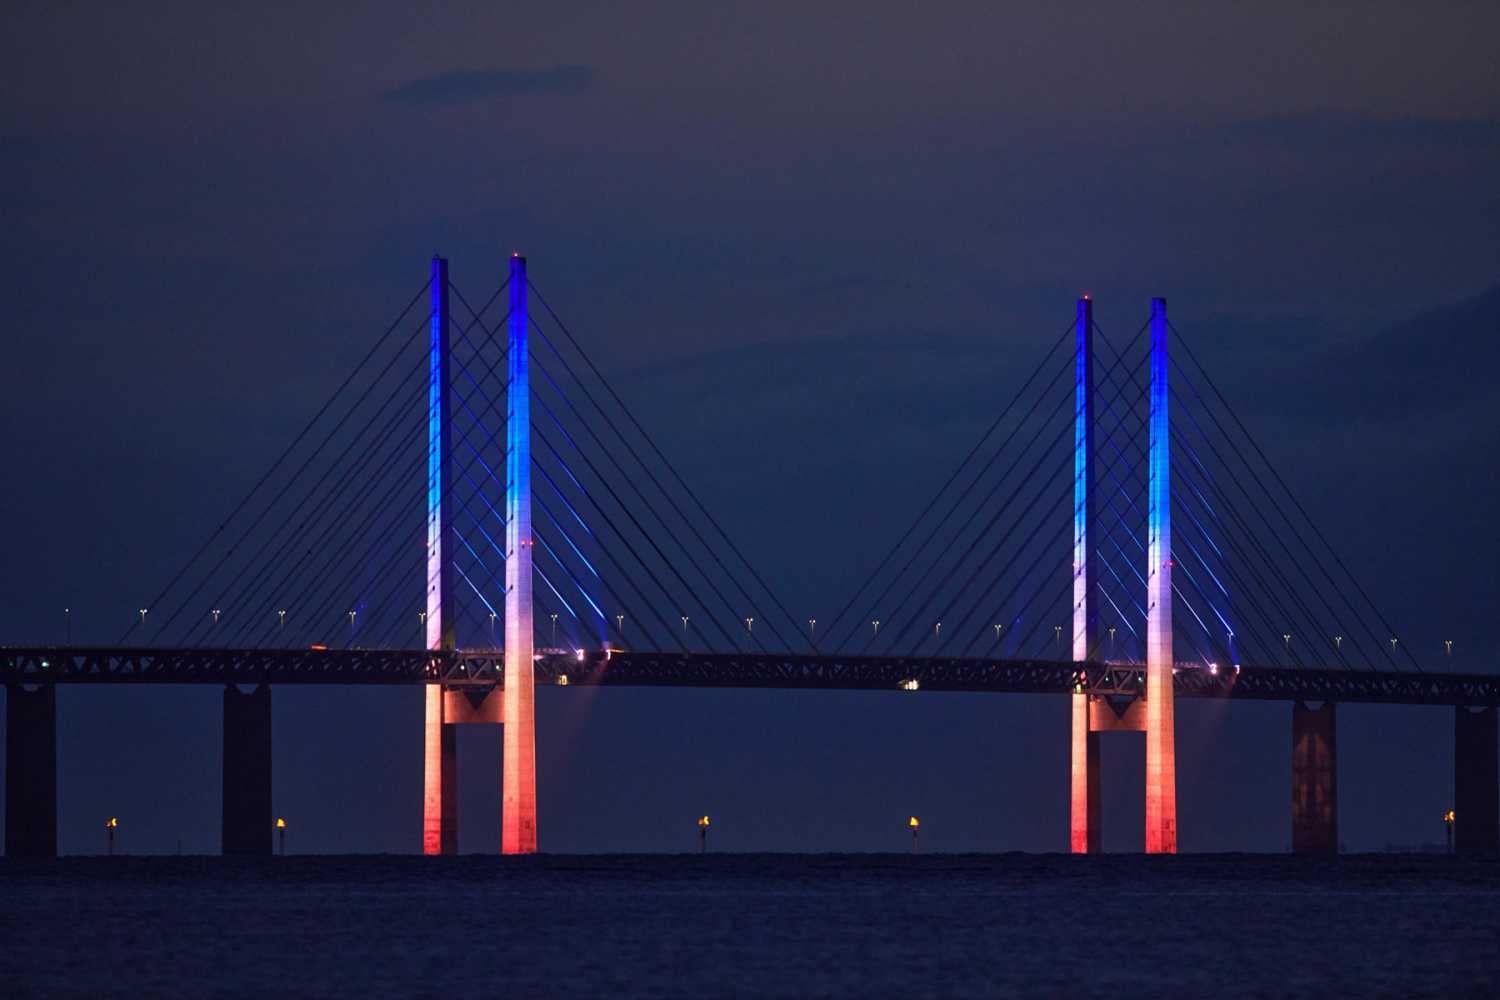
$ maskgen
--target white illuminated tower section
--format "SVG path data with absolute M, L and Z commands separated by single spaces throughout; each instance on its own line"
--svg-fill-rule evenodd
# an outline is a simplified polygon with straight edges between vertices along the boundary
M 1077 302 L 1075 345 L 1075 386 L 1073 588 L 1072 658 L 1076 667 L 1097 651 L 1096 620 L 1090 613 L 1090 599 L 1095 587 L 1094 563 L 1090 556 L 1090 527 L 1094 517 L 1094 422 L 1092 333 L 1092 302 L 1087 296 Z M 1099 735 L 1090 731 L 1088 693 L 1075 689 L 1072 698 L 1070 794 L 1070 850 L 1075 853 L 1099 852 L 1102 847 L 1100 817 Z
M 531 466 L 531 423 L 529 414 L 527 278 L 525 258 L 517 254 L 511 256 L 509 281 L 510 307 L 508 349 L 507 476 L 506 506 L 507 528 L 503 713 L 502 853 L 535 853 L 537 845 L 532 572 Z
M 448 415 L 449 369 L 449 309 L 447 260 L 435 256 L 432 261 L 429 360 L 426 586 L 425 643 L 427 650 L 451 650 L 455 647 L 453 621 L 452 578 L 446 567 L 451 558 L 451 454 Z M 454 728 L 445 724 L 442 683 L 425 684 L 423 853 L 429 855 L 456 853 L 456 748 Z
M 1168 413 L 1168 328 L 1165 299 L 1152 299 L 1150 332 L 1148 535 L 1146 695 L 1146 818 L 1145 845 L 1147 853 L 1175 853 L 1177 844 L 1173 686 L 1172 583 L 1170 433 Z

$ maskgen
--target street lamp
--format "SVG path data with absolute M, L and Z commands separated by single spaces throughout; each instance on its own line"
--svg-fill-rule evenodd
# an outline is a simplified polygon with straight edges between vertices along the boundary
M 1453 640 L 1444 640 L 1445 654 L 1451 662 Z
M 64 608 L 65 618 L 65 640 L 66 644 L 71 645 L 71 613 L 70 608 Z
M 912 836 L 912 843 L 911 854 L 916 855 L 919 851 L 919 838 L 920 821 L 915 815 L 909 817 L 908 823 Z
M 1062 634 L 1063 630 L 1062 626 L 1054 626 L 1055 638 L 1055 644 L 1058 657 L 1061 658 L 1062 644 Z
M 700 835 L 700 854 L 706 854 L 706 843 L 710 821 L 709 816 L 705 814 L 697 822 Z
M 1454 809 L 1450 809 L 1445 812 L 1443 819 L 1444 819 L 1447 842 L 1448 853 L 1452 855 L 1454 848 L 1453 839 L 1454 835 L 1455 813 Z
M 281 856 L 285 856 L 287 822 L 282 818 L 278 817 L 275 822 L 276 827 L 279 839 L 279 852 Z
M 942 623 L 940 621 L 935 623 L 934 632 L 935 630 L 935 638 L 940 638 L 940 632 Z
M 140 617 L 140 624 L 143 626 L 149 609 L 143 608 L 138 609 L 138 613 Z
M 1110 653 L 1111 660 L 1113 659 L 1115 650 L 1115 639 L 1116 627 L 1110 627 L 1108 630 L 1109 635 Z
M 1290 645 L 1291 633 L 1283 633 L 1284 644 L 1287 653 L 1289 654 L 1290 650 Z
M 217 625 L 222 614 L 221 609 L 215 609 L 211 610 L 211 614 L 214 625 Z
M 880 624 L 880 620 L 873 620 L 871 621 L 874 636 L 878 636 L 878 631 Z
M 116 831 L 119 825 L 117 817 L 111 817 L 106 821 L 105 825 L 107 833 L 107 852 L 111 857 L 114 853 Z
M 817 619 L 813 618 L 808 619 L 810 639 L 815 641 L 815 632 Z
M 688 635 L 689 616 L 685 615 L 681 615 L 680 618 L 684 632 L 685 640 Z
M 284 609 L 278 611 L 278 630 L 279 632 L 284 630 L 285 617 L 287 613 Z
M 552 646 L 556 647 L 556 634 L 558 615 L 557 613 L 551 613 L 550 617 L 551 621 L 551 642 Z
M 625 616 L 622 614 L 616 614 L 617 630 L 623 640 L 623 620 Z

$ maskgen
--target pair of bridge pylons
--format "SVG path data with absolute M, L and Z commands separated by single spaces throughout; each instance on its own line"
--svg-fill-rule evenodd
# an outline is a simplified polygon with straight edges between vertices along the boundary
M 1083 664 L 1099 656 L 1098 616 L 1091 607 L 1098 591 L 1097 567 L 1093 552 L 1097 539 L 1089 537 L 1096 524 L 1097 465 L 1095 448 L 1093 302 L 1088 296 L 1078 301 L 1075 325 L 1074 499 L 1072 659 L 1079 665 L 1079 683 L 1072 695 L 1070 761 L 1070 849 L 1076 854 L 1102 851 L 1102 806 L 1100 786 L 1100 732 L 1141 730 L 1147 735 L 1145 844 L 1147 853 L 1175 853 L 1177 846 L 1174 701 L 1173 681 L 1170 433 L 1168 383 L 1168 328 L 1165 299 L 1154 298 L 1151 305 L 1148 414 L 1146 693 L 1124 707 L 1087 690 Z
M 531 451 L 528 287 L 525 258 L 514 253 L 509 260 L 507 340 L 504 641 L 502 686 L 486 689 L 448 688 L 436 681 L 425 686 L 423 852 L 429 855 L 457 853 L 457 757 L 454 725 L 476 723 L 502 724 L 502 854 L 523 854 L 537 851 L 537 825 L 532 570 Z M 436 256 L 432 262 L 429 355 L 427 559 L 425 635 L 428 650 L 454 650 L 456 611 L 453 560 L 456 551 L 453 515 L 453 456 L 450 424 L 451 400 L 449 283 L 447 260 Z
M 1145 786 L 1145 850 L 1149 853 L 1173 853 L 1177 850 L 1173 636 L 1172 627 L 1171 436 L 1169 416 L 1169 327 L 1164 298 L 1152 299 L 1150 319 L 1147 516 L 1146 691 L 1129 701 L 1088 691 L 1085 664 L 1099 655 L 1098 617 L 1091 606 L 1098 589 L 1093 531 L 1097 513 L 1092 299 L 1078 300 L 1075 327 L 1075 429 L 1073 629 L 1072 655 L 1079 684 L 1072 695 L 1070 757 L 1070 850 L 1075 853 L 1102 852 L 1102 800 L 1100 784 L 1100 734 L 1108 732 L 1144 732 L 1146 739 Z M 1293 853 L 1330 854 L 1338 852 L 1336 704 L 1327 701 L 1315 709 L 1297 701 L 1292 712 L 1291 808 Z M 1494 853 L 1500 846 L 1500 762 L 1497 756 L 1497 710 L 1493 707 L 1474 712 L 1460 704 L 1455 710 L 1455 801 L 1461 853 Z

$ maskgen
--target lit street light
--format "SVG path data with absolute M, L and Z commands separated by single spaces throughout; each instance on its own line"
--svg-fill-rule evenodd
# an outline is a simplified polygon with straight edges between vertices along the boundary
M 911 831 L 912 837 L 912 844 L 911 853 L 914 855 L 919 853 L 919 838 L 920 821 L 915 815 L 909 817 L 908 825 Z
M 697 822 L 700 835 L 700 854 L 706 854 L 706 843 L 710 821 L 709 816 L 705 814 Z
M 111 817 L 106 821 L 105 825 L 107 833 L 107 851 L 108 855 L 113 856 L 114 852 L 116 832 L 119 825 L 117 817 Z
M 871 621 L 874 636 L 878 636 L 878 631 L 880 624 L 880 620 L 873 620 Z
M 281 856 L 285 856 L 287 823 L 284 818 L 277 817 L 275 824 L 279 839 L 279 852 Z

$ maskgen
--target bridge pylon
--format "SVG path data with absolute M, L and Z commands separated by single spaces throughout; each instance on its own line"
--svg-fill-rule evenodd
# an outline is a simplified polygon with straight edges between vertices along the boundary
M 1095 443 L 1092 299 L 1086 296 L 1077 302 L 1075 333 L 1074 490 L 1072 658 L 1076 667 L 1098 654 L 1098 614 L 1091 614 L 1091 597 L 1097 585 L 1095 560 L 1091 558 L 1090 526 L 1096 518 L 1096 454 Z M 1070 850 L 1074 853 L 1099 853 L 1102 849 L 1102 832 L 1099 735 L 1090 725 L 1090 696 L 1080 688 L 1071 695 L 1071 747 Z
M 504 648 L 502 822 L 502 854 L 528 854 L 537 851 L 534 643 L 531 465 L 532 461 L 528 348 L 529 330 L 526 258 L 517 253 L 510 257 L 507 418 L 506 501 L 506 579 Z
M 1175 663 L 1173 650 L 1170 437 L 1168 379 L 1168 327 L 1165 298 L 1153 298 L 1151 306 L 1149 376 L 1147 557 L 1146 774 L 1146 825 L 1145 848 L 1147 853 L 1175 853 L 1177 844 L 1175 750 L 1174 675 Z
M 425 644 L 429 651 L 454 650 L 456 606 L 453 597 L 452 453 L 450 419 L 450 329 L 448 261 L 436 255 L 432 261 L 430 297 L 428 423 Z M 446 712 L 442 683 L 425 684 L 423 839 L 424 855 L 457 854 L 457 767 L 456 734 Z

